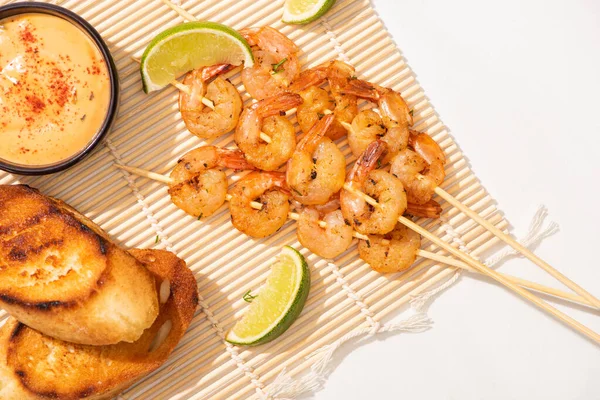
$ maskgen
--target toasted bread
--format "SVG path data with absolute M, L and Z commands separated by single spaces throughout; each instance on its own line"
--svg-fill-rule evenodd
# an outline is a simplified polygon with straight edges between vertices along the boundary
M 10 318 L 0 332 L 0 399 L 11 400 L 70 399 L 110 399 L 150 372 L 156 369 L 164 362 L 180 340 L 191 322 L 198 302 L 197 287 L 195 278 L 184 262 L 170 252 L 158 250 L 131 250 L 132 254 L 146 265 L 161 283 L 168 280 L 171 293 L 165 303 L 161 304 L 159 316 L 151 327 L 147 329 L 138 341 L 107 346 L 92 346 L 72 344 L 48 337 Z M 163 335 L 170 325 L 170 330 L 162 342 L 157 341 L 158 336 Z
M 21 322 L 47 335 L 70 342 L 95 345 L 115 344 L 121 341 L 132 342 L 138 339 L 146 328 L 151 326 L 158 313 L 158 295 L 153 277 L 144 266 L 131 255 L 111 241 L 109 237 L 93 222 L 62 202 L 42 195 L 36 190 L 24 185 L 0 185 L 0 306 Z

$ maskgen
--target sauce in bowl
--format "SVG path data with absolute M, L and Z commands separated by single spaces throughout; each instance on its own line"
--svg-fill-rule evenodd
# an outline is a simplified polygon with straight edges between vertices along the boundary
M 26 13 L 16 15 L 0 20 L 0 159 L 16 164 L 34 166 L 52 165 L 69 159 L 80 153 L 93 141 L 106 120 L 111 98 L 111 84 L 107 63 L 95 42 L 78 26 L 58 16 L 44 13 Z

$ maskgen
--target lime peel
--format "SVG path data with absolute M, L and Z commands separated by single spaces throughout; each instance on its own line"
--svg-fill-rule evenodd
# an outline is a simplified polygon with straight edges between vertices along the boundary
M 251 49 L 246 40 L 235 30 L 227 26 L 217 23 L 205 21 L 195 21 L 181 24 L 168 29 L 160 33 L 150 42 L 141 58 L 140 70 L 144 89 L 146 93 L 163 88 L 179 76 L 191 70 L 216 64 L 244 65 L 249 68 L 255 65 Z
M 335 0 L 286 0 L 284 4 L 284 10 L 282 20 L 282 22 L 289 24 L 306 24 L 316 20 L 322 16 L 335 4 Z
M 248 307 L 243 316 L 228 333 L 226 339 L 230 343 L 240 345 L 257 345 L 269 342 L 277 338 L 289 328 L 301 313 L 309 293 L 310 285 L 310 272 L 304 257 L 294 249 L 285 245 L 280 254 L 279 259 L 272 267 L 271 272 L 266 283 L 261 289 L 258 295 Z

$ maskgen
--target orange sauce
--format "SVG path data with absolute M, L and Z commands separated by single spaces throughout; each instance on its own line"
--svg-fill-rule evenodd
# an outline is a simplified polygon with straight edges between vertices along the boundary
M 19 164 L 32 165 L 49 165 L 65 160 L 81 152 L 93 139 L 105 120 L 111 96 L 110 80 L 106 63 L 95 43 L 81 29 L 60 17 L 39 13 L 29 13 L 0 20 L 0 159 Z

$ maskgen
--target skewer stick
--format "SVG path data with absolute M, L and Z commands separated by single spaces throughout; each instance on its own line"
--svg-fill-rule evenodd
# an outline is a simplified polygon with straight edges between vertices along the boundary
M 587 300 L 579 296 L 515 277 L 505 274 L 501 274 L 507 279 L 521 286 L 543 293 L 551 295 L 555 297 L 589 306 L 591 305 Z M 472 272 L 479 272 L 466 264 L 452 258 L 433 253 L 423 250 L 418 250 L 417 255 L 429 259 L 454 267 L 460 268 Z M 169 185 L 175 182 L 173 179 L 167 176 L 138 168 L 116 164 L 116 167 L 136 175 L 148 178 Z M 369 240 L 368 236 L 355 231 L 352 235 L 358 239 Z M 288 217 L 293 220 L 298 221 L 300 217 L 299 213 L 289 212 Z M 252 201 L 251 207 L 258 210 L 262 209 L 264 204 Z M 318 222 L 321 228 L 327 228 L 327 223 L 322 220 Z M 228 193 L 225 200 L 230 201 L 232 196 Z
M 512 281 L 520 286 L 542 293 L 550 295 L 555 297 L 585 305 L 590 307 L 595 308 L 591 303 L 584 298 L 578 295 L 566 292 L 523 279 L 510 275 L 498 272 L 499 274 Z M 479 272 L 463 262 L 450 257 L 443 256 L 423 250 L 418 250 L 417 254 L 422 257 L 471 272 L 479 273 Z
M 408 219 L 406 217 L 400 216 L 397 221 L 428 239 L 454 256 L 460 259 L 479 272 L 492 278 L 533 303 L 537 306 L 586 336 L 591 339 L 600 344 L 600 335 L 590 329 L 577 321 L 509 280 L 501 274 L 476 260 L 471 256 L 455 248 L 448 243 L 439 238 L 419 225 Z M 364 193 L 352 187 L 349 183 L 344 183 L 344 189 L 362 198 L 369 204 L 376 208 L 380 208 L 379 204 L 376 200 Z
M 343 127 L 349 132 L 352 132 L 353 129 L 351 124 L 347 122 L 341 121 L 343 122 L 340 122 Z
M 115 164 L 116 167 L 136 175 L 141 176 L 153 180 L 169 185 L 173 184 L 174 180 L 168 176 L 150 171 L 134 167 L 119 164 Z
M 180 15 L 183 19 L 187 19 L 189 21 L 197 21 L 198 19 L 188 12 L 182 8 L 168 0 L 161 0 L 162 2 Z
M 478 214 L 452 196 L 441 188 L 437 187 L 434 192 L 439 196 L 474 220 L 496 236 L 512 247 L 551 275 L 556 279 L 587 300 L 597 308 L 600 309 L 600 301 L 580 286 L 558 271 L 510 236 L 494 226 L 484 219 Z

